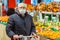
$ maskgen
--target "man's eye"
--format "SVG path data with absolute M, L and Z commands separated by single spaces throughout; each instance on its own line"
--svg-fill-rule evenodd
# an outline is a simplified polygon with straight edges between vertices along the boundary
M 22 8 L 26 8 L 24 7 L 19 7 Z

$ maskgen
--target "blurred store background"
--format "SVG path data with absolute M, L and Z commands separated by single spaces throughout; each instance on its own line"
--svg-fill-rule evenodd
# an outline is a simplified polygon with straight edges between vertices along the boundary
M 36 27 L 36 31 L 38 35 L 39 33 L 40 37 L 40 40 L 49 40 L 47 39 L 52 40 L 60 40 L 60 0 L 0 0 L 0 40 L 10 40 L 10 39 L 6 34 L 6 29 L 5 31 L 6 25 L 8 21 L 9 16 L 13 14 L 17 11 L 17 6 L 19 3 L 23 3 L 22 2 L 27 4 L 27 9 L 26 7 L 27 11 L 28 13 L 29 11 L 29 14 L 33 17 L 34 23 Z M 34 13 L 31 13 L 32 12 Z

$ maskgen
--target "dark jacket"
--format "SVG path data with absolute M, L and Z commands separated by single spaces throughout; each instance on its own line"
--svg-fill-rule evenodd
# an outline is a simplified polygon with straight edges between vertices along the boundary
M 23 16 L 22 18 L 22 16 L 18 14 L 14 14 L 9 17 L 8 23 L 6 28 L 6 32 L 9 37 L 12 38 L 14 36 L 12 35 L 18 34 L 19 35 L 23 35 L 27 36 L 31 34 L 31 32 L 32 32 L 36 33 L 34 24 L 31 16 L 26 13 L 24 18 Z

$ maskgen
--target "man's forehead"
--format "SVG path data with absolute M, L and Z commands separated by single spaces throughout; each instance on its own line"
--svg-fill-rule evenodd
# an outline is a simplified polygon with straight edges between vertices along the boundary
M 19 7 L 25 7 L 25 5 L 19 5 Z
M 26 7 L 26 4 L 22 3 L 21 3 L 17 6 L 20 7 Z

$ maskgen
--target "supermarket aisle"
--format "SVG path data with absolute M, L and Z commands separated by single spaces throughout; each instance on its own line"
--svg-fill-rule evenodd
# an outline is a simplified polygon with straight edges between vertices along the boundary
M 6 26 L 4 25 L 0 24 L 0 40 L 10 40 L 10 39 L 6 34 L 6 30 L 5 32 Z

